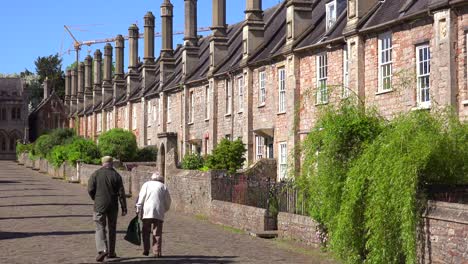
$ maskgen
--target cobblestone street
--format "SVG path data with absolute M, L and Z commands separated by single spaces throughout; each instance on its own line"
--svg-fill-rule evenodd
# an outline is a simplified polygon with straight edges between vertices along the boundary
M 94 263 L 95 252 L 94 237 L 94 224 L 92 220 L 92 203 L 83 186 L 52 179 L 47 176 L 18 165 L 14 162 L 0 161 L 0 263 Z M 117 253 L 120 258 L 111 262 L 138 263 L 304 263 L 333 263 L 325 259 L 319 251 L 293 247 L 286 243 L 272 240 L 264 240 L 218 226 L 205 221 L 174 212 L 170 212 L 165 222 L 163 238 L 163 258 L 157 259 L 142 257 L 140 248 L 122 240 L 128 223 L 134 215 L 133 207 L 134 201 L 131 197 L 128 201 L 130 213 L 125 217 L 119 217 L 118 224 Z

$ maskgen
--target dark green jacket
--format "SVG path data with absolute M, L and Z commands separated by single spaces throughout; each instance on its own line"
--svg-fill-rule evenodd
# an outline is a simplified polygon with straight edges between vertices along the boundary
M 120 200 L 122 210 L 127 210 L 126 203 L 125 192 L 121 176 L 117 173 L 116 169 L 103 167 L 94 172 L 89 179 L 88 184 L 88 192 L 90 196 L 94 201 L 94 208 L 95 212 L 105 213 L 111 210 L 118 210 L 118 201 Z

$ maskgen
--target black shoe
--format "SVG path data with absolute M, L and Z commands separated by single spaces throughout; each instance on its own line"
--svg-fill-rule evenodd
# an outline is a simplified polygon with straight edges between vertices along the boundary
M 112 259 L 119 258 L 115 253 L 114 254 L 110 254 L 106 257 L 109 259 Z
M 108 254 L 107 252 L 103 251 L 101 253 L 100 251 L 96 257 L 96 261 L 99 262 L 103 262 L 105 258 Z
M 143 254 L 144 256 L 148 256 L 149 254 L 149 252 L 144 251 Z

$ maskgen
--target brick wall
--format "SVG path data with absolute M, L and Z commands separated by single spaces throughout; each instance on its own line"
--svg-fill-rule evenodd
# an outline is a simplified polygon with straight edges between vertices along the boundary
M 262 231 L 267 230 L 265 227 L 265 218 L 266 210 L 264 209 L 254 207 L 231 203 L 215 200 L 214 199 L 211 203 L 209 218 L 211 222 L 218 224 L 230 226 L 239 229 L 249 231 Z
M 192 92 L 194 101 L 193 116 L 193 122 L 190 122 L 190 118 L 187 111 L 187 140 L 200 140 L 201 145 L 200 146 L 202 154 L 211 153 L 211 147 L 207 143 L 205 136 L 210 134 L 212 124 L 213 120 L 213 114 L 210 108 L 210 115 L 208 119 L 206 119 L 205 110 L 206 104 L 206 100 L 205 91 L 207 84 L 199 86 L 189 88 L 186 100 L 187 100 L 187 107 L 190 107 L 190 95 Z M 210 104 L 214 103 L 213 102 L 212 95 L 210 99 Z
M 458 88 L 459 93 L 458 100 L 459 115 L 461 120 L 468 120 L 468 69 L 467 71 L 468 63 L 467 59 L 468 49 L 467 37 L 468 31 L 468 7 L 460 7 L 458 12 L 457 23 L 457 44 L 458 48 L 456 52 L 458 58 L 457 62 Z
M 320 247 L 320 242 L 316 236 L 316 229 L 318 225 L 311 217 L 294 214 L 280 212 L 278 215 L 278 234 L 279 238 L 299 241 L 299 242 L 316 247 Z
M 468 204 L 459 204 L 440 202 L 436 202 L 430 201 L 428 205 L 428 211 L 423 215 L 424 229 L 424 239 L 420 240 L 421 256 L 421 263 L 468 263 Z

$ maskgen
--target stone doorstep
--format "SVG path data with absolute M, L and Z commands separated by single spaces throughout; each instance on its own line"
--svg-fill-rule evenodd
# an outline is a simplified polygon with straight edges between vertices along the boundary
M 248 231 L 249 235 L 256 237 L 267 239 L 271 239 L 279 237 L 278 236 L 278 231 L 276 230 L 273 230 L 269 231 Z

